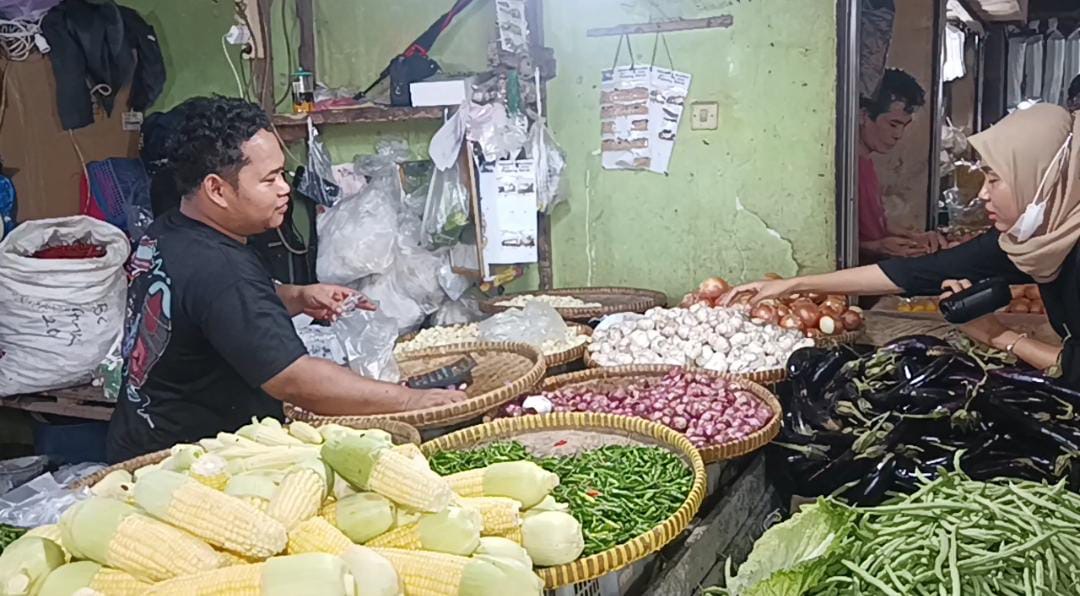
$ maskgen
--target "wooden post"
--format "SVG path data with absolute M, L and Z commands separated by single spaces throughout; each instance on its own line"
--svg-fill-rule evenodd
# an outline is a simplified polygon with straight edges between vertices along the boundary
M 252 58 L 252 64 L 253 78 L 255 83 L 256 101 L 268 114 L 273 114 L 275 110 L 275 93 L 271 28 L 272 27 L 271 8 L 273 0 L 256 0 L 256 5 L 259 15 L 257 26 L 259 30 L 251 32 L 262 40 L 263 56 Z

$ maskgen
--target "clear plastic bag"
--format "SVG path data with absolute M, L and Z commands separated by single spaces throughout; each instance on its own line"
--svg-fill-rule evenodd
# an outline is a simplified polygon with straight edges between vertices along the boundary
M 537 185 L 537 203 L 539 212 L 550 213 L 554 207 L 565 200 L 565 189 L 562 184 L 564 171 L 566 166 L 565 155 L 561 149 L 555 142 L 548 128 L 541 123 L 535 123 L 530 132 L 530 141 L 526 148 L 526 157 L 536 160 L 538 176 Z
M 524 114 L 509 115 L 504 105 L 498 102 L 494 102 L 479 107 L 475 106 L 470 110 L 466 137 L 470 140 L 478 143 L 485 160 L 490 161 L 507 158 L 514 158 L 528 141 L 528 122 Z
M 485 316 L 479 309 L 479 300 L 469 295 L 464 295 L 458 299 L 445 302 L 431 317 L 431 325 L 436 326 L 445 326 L 471 323 L 482 320 Z
M 333 173 L 333 163 L 328 151 L 321 140 L 317 129 L 309 118 L 307 123 L 308 129 L 308 156 L 307 167 L 296 190 L 316 202 L 331 208 L 341 197 L 341 192 Z
M 453 245 L 457 242 L 464 227 L 469 223 L 470 207 L 468 192 L 462 181 L 459 166 L 456 162 L 446 170 L 436 170 L 432 176 L 425 205 L 422 223 L 422 239 L 424 246 L 430 248 Z
M 48 463 L 48 457 L 41 455 L 36 455 L 4 460 L 0 462 L 0 496 L 34 478 L 43 472 Z
M 342 345 L 333 329 L 327 326 L 317 325 L 312 324 L 313 320 L 310 316 L 301 314 L 294 317 L 293 321 L 297 334 L 307 349 L 309 356 L 329 360 L 340 365 L 347 365 L 347 359 Z
M 374 311 L 352 310 L 335 321 L 331 326 L 343 348 L 349 368 L 364 377 L 389 382 L 398 382 L 400 378 L 400 371 L 392 353 L 399 334 L 396 321 L 380 310 Z
M 18 527 L 30 528 L 57 523 L 62 513 L 75 503 L 90 497 L 90 490 L 73 491 L 58 481 L 51 473 L 45 473 L 22 485 L 0 496 L 0 524 Z
M 320 282 L 347 284 L 371 275 L 386 272 L 393 263 L 398 226 L 398 214 L 396 208 L 401 202 L 402 188 L 393 163 L 390 168 L 377 168 L 377 174 L 359 194 L 344 199 L 317 218 L 319 245 L 316 270 Z
M 412 297 L 397 280 L 397 276 L 392 274 L 380 274 L 368 278 L 362 281 L 356 288 L 367 297 L 380 305 L 380 312 L 393 319 L 397 327 L 398 335 L 408 333 L 418 329 L 425 317 L 425 313 L 419 302 Z
M 450 300 L 455 301 L 459 300 L 466 291 L 472 286 L 472 282 L 466 277 L 453 272 L 453 269 L 447 256 L 438 271 L 438 281 L 440 286 Z
M 535 301 L 529 303 L 522 309 L 510 309 L 492 316 L 479 324 L 479 336 L 482 341 L 506 341 L 523 342 L 538 346 L 548 341 L 558 341 L 566 337 L 567 326 L 556 310 L 550 305 Z

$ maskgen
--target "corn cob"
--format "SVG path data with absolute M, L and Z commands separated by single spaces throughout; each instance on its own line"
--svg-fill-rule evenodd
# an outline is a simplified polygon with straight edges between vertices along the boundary
M 253 418 L 251 423 L 240 428 L 235 433 L 239 436 L 266 446 L 294 446 L 303 445 L 302 441 L 290 435 L 277 420 L 268 417 L 260 421 Z
M 162 469 L 180 472 L 186 471 L 200 458 L 206 453 L 200 445 L 186 444 L 176 444 L 170 450 L 170 455 L 159 464 Z
M 254 453 L 249 452 L 240 457 L 232 458 L 227 455 L 227 450 L 217 453 L 229 460 L 229 473 L 235 475 L 247 472 L 266 470 L 280 470 L 285 469 L 319 456 L 319 448 L 315 446 L 302 445 L 290 447 L 261 447 Z
M 24 536 L 8 545 L 0 555 L 0 595 L 15 595 L 36 594 L 47 577 L 52 571 L 65 563 L 64 553 L 60 546 L 48 539 L 38 536 L 25 537 Z
M 519 501 L 523 508 L 529 508 L 541 502 L 559 483 L 558 476 L 541 468 L 534 463 L 526 461 L 494 463 L 486 467 L 453 474 L 445 477 L 456 494 L 462 497 L 478 497 L 482 496 L 505 497 Z
M 339 555 L 346 549 L 355 545 L 347 536 L 323 518 L 319 517 L 313 517 L 299 523 L 290 531 L 287 551 L 290 555 L 308 552 L 320 552 Z
M 395 509 L 392 503 L 384 497 L 375 493 L 358 493 L 339 500 L 328 503 L 321 509 L 319 515 L 339 529 L 354 542 L 363 543 L 389 530 L 394 525 Z
M 315 427 L 305 422 L 299 421 L 294 421 L 288 425 L 288 433 L 294 437 L 305 443 L 313 445 L 321 445 L 325 440 Z
M 404 456 L 415 465 L 430 470 L 430 466 L 426 457 L 416 444 L 410 443 L 406 443 L 392 447 L 394 451 Z
M 271 476 L 263 473 L 248 473 L 230 477 L 224 490 L 225 494 L 238 498 L 262 512 L 266 512 L 270 500 L 277 490 L 277 486 Z
M 188 475 L 204 485 L 219 491 L 223 491 L 227 485 L 230 477 L 227 471 L 227 462 L 219 456 L 211 454 L 201 457 L 192 464 L 188 470 Z
M 88 589 L 106 596 L 140 596 L 150 588 L 151 584 L 144 582 L 125 572 L 104 567 L 94 561 L 79 561 L 59 567 L 48 576 L 37 596 L 71 596 L 80 590 Z
M 131 473 L 125 470 L 119 469 L 109 473 L 91 487 L 91 493 L 97 496 L 112 497 L 129 503 L 132 502 L 132 492 L 134 479 Z
M 26 532 L 22 537 L 32 537 L 37 536 L 51 541 L 63 550 L 65 558 L 65 562 L 70 561 L 71 557 L 71 553 L 66 550 L 63 546 L 61 530 L 58 524 L 50 524 L 34 528 Z
M 460 499 L 459 504 L 462 507 L 476 510 L 481 514 L 483 522 L 482 535 L 486 536 L 497 535 L 514 529 L 520 526 L 522 522 L 520 513 L 521 503 L 513 499 L 502 497 L 472 497 Z
M 284 526 L 264 513 L 238 499 L 206 487 L 186 475 L 162 470 L 147 475 L 135 484 L 135 498 L 137 503 L 152 516 L 193 534 L 213 545 L 238 554 L 261 559 L 280 553 L 286 548 L 287 536 Z
M 394 548 L 410 550 L 423 550 L 465 556 L 471 555 L 479 545 L 482 518 L 479 511 L 451 507 L 444 511 L 434 514 L 423 514 L 416 523 L 396 528 L 367 542 L 366 545 L 371 547 Z
M 295 524 L 310 518 L 316 515 L 328 493 L 328 473 L 324 464 L 318 460 L 313 460 L 291 470 L 283 479 L 269 503 L 267 510 L 268 515 L 282 523 L 287 529 L 291 529 Z
M 228 551 L 222 550 L 216 550 L 220 557 L 221 557 L 222 563 L 221 567 L 249 564 L 259 562 L 257 559 L 242 557 Z
M 157 596 L 280 596 L 300 594 L 315 594 L 333 596 L 353 596 L 357 590 L 356 581 L 340 557 L 322 553 L 307 553 L 303 554 L 270 558 L 264 562 L 223 568 L 188 576 L 175 578 L 152 586 L 146 594 Z
M 139 513 L 134 507 L 115 500 L 101 497 L 94 497 L 75 504 L 62 515 L 60 524 L 64 546 L 75 556 L 125 571 L 141 579 L 159 581 L 179 575 L 190 574 L 217 568 L 222 564 L 221 557 L 206 543 L 178 529 Z
M 505 573 L 497 566 L 486 560 L 425 551 L 414 551 L 378 548 L 373 550 L 391 562 L 403 582 L 406 596 L 500 596 L 538 594 L 535 575 Z
M 502 532 L 494 533 L 489 536 L 508 539 L 520 545 L 524 542 L 524 538 L 522 529 L 519 525 L 518 527 L 508 529 Z
M 420 468 L 409 462 L 407 457 L 388 448 L 382 440 L 357 433 L 342 433 L 329 439 L 321 449 L 322 459 L 348 482 L 358 489 L 376 492 L 399 504 L 421 511 L 438 512 L 446 508 L 453 494 L 447 481 L 429 470 Z

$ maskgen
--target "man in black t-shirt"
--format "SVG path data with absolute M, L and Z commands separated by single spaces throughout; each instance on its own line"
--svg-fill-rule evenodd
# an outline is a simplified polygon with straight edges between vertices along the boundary
M 452 403 L 466 398 L 460 391 L 422 391 L 366 379 L 330 361 L 308 356 L 292 325 L 291 316 L 304 312 L 318 319 L 334 319 L 353 290 L 321 284 L 309 286 L 275 285 L 246 238 L 281 225 L 288 203 L 290 189 L 283 177 L 285 159 L 265 112 L 243 99 L 195 98 L 184 103 L 185 119 L 166 148 L 182 199 L 180 206 L 158 217 L 139 242 L 129 264 L 128 312 L 123 345 L 123 384 L 109 430 L 106 453 L 112 462 L 236 429 L 255 416 L 282 416 L 280 399 L 325 416 L 391 413 Z

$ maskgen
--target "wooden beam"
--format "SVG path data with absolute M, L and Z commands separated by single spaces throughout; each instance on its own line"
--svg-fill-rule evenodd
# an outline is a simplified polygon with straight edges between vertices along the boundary
M 299 64 L 301 68 L 315 75 L 316 67 L 315 24 L 313 10 L 313 0 L 296 0 L 296 11 L 300 32 L 299 57 Z
M 289 142 L 306 139 L 306 122 L 309 115 L 315 125 L 330 125 L 361 124 L 412 121 L 442 121 L 445 108 L 437 107 L 414 108 L 410 107 L 392 107 L 376 105 L 353 107 L 316 111 L 309 114 L 273 114 L 271 118 L 283 141 Z
M 259 18 L 258 30 L 252 32 L 253 36 L 261 40 L 264 54 L 262 57 L 257 57 L 252 60 L 252 68 L 256 94 L 255 100 L 268 114 L 273 114 L 276 109 L 272 43 L 272 26 L 271 9 L 273 0 L 255 0 Z
M 591 29 L 587 30 L 586 37 L 599 37 L 662 33 L 715 28 L 730 28 L 733 24 L 733 15 L 721 15 L 720 16 L 691 19 L 680 19 L 668 21 L 645 23 L 616 25 L 612 27 Z

